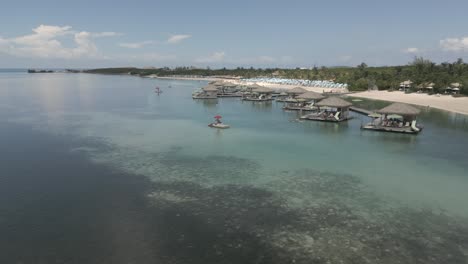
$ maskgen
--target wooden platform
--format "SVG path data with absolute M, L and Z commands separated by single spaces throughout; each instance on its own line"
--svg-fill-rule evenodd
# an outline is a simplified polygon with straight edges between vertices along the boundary
M 273 98 L 266 99 L 262 99 L 248 98 L 242 98 L 242 100 L 247 101 L 263 102 L 266 102 L 274 100 Z
M 283 106 L 283 110 L 300 111 L 317 111 L 317 108 L 303 107 L 289 107 L 285 106 L 284 108 Z
M 373 113 L 374 112 L 366 109 L 365 109 L 352 106 L 352 107 L 349 108 L 350 111 L 351 109 L 351 111 L 366 115 L 369 115 Z
M 365 125 L 361 127 L 361 129 L 366 130 L 378 131 L 383 132 L 399 133 L 408 134 L 417 134 L 421 132 L 423 128 L 419 127 L 419 131 L 415 131 L 410 128 L 412 127 L 389 127 L 381 126 L 369 125 Z
M 217 99 L 217 97 L 204 97 L 192 96 L 193 99 Z
M 352 117 L 348 117 L 343 119 L 336 120 L 335 118 L 324 118 L 320 116 L 311 116 L 305 115 L 307 116 L 301 116 L 300 119 L 305 120 L 317 121 L 324 122 L 330 122 L 337 123 L 345 121 L 352 119 Z
M 242 97 L 242 95 L 240 94 L 218 94 L 218 96 L 217 94 L 218 98 L 229 97 Z

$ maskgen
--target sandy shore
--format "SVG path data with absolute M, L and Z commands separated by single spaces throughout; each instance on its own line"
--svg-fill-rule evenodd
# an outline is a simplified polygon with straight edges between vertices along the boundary
M 393 92 L 381 91 L 365 91 L 367 92 L 362 92 L 350 94 L 347 96 L 364 98 L 376 100 L 380 100 L 405 103 L 435 108 L 447 111 L 468 115 L 468 97 L 461 97 L 457 98 L 447 95 L 439 95 L 441 96 L 414 93 L 408 94 L 398 91 Z M 203 77 L 157 77 L 149 76 L 149 78 L 184 80 L 216 81 L 221 81 L 230 82 L 239 85 L 252 85 L 255 83 L 238 80 L 210 77 L 205 78 Z M 341 89 L 336 89 L 321 87 L 298 86 L 310 91 L 321 93 L 326 92 L 334 92 L 338 93 L 343 92 L 348 92 Z M 257 82 L 258 85 L 276 89 L 286 90 L 298 87 L 297 85 L 273 84 L 269 83 Z
M 291 89 L 297 87 L 301 87 L 309 91 L 313 91 L 319 93 L 328 92 L 332 92 L 341 93 L 348 92 L 342 89 L 337 89 L 322 87 L 313 87 L 297 85 L 276 84 L 261 82 L 247 82 L 239 80 L 222 78 L 212 77 L 158 77 L 149 75 L 144 78 L 148 78 L 166 79 L 181 80 L 204 81 L 221 81 L 233 83 L 237 85 L 252 85 L 256 83 L 261 86 L 268 87 L 274 89 L 286 90 Z
M 397 91 L 393 92 L 381 91 L 367 91 L 363 92 L 350 94 L 348 96 L 364 98 L 377 100 L 381 100 L 406 103 L 411 104 L 435 108 L 462 114 L 468 115 L 468 97 L 462 97 L 456 98 L 449 95 L 436 95 L 420 94 L 416 93 L 406 94 L 403 92 Z

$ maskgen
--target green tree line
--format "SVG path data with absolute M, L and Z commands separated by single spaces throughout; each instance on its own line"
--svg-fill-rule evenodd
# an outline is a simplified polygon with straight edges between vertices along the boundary
M 437 64 L 427 59 L 420 57 L 415 57 L 413 61 L 406 65 L 398 66 L 368 67 L 364 62 L 354 67 L 314 67 L 310 69 L 252 68 L 254 67 L 246 68 L 240 67 L 233 69 L 222 68 L 218 69 L 186 67 L 141 69 L 139 68 L 109 68 L 89 70 L 85 71 L 89 73 L 112 74 L 127 74 L 145 76 L 154 74 L 161 77 L 178 75 L 181 76 L 201 76 L 205 77 L 214 76 L 238 77 L 242 78 L 265 77 L 272 77 L 298 79 L 319 80 L 331 80 L 341 83 L 347 83 L 351 91 L 359 91 L 366 90 L 371 86 L 377 86 L 379 90 L 385 90 L 398 89 L 400 83 L 406 80 L 412 80 L 414 90 L 419 85 L 423 85 L 427 83 L 434 83 L 434 93 L 441 93 L 452 83 L 458 82 L 462 84 L 461 93 L 468 95 L 468 64 L 461 59 L 451 63 L 447 62 Z

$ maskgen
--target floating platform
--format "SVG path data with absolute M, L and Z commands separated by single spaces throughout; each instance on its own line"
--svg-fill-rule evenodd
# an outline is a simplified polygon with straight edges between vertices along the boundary
M 211 97 L 197 96 L 192 96 L 193 99 L 216 99 L 219 97 Z
M 320 116 L 306 115 L 305 116 L 301 116 L 300 119 L 305 120 L 317 121 L 324 122 L 330 122 L 337 123 L 349 120 L 353 118 L 353 117 L 350 116 L 345 118 L 337 119 L 333 117 L 327 117 L 325 118 Z
M 418 126 L 417 129 L 418 130 L 415 130 L 411 127 L 396 127 L 378 126 L 369 124 L 361 127 L 361 129 L 366 130 L 378 131 L 383 132 L 399 133 L 408 134 L 417 134 L 421 132 L 423 128 Z
M 238 97 L 242 97 L 242 94 L 218 94 L 218 96 L 217 94 L 218 98 L 222 98 L 225 97 L 223 98 Z
M 375 112 L 366 109 L 355 107 L 353 106 L 349 108 L 350 111 L 351 109 L 351 111 L 366 115 L 368 116 L 369 115 Z
M 300 111 L 317 111 L 317 108 L 303 107 L 290 107 L 287 106 L 283 107 L 283 110 Z
M 242 100 L 247 101 L 263 102 L 273 101 L 274 99 L 272 98 L 264 99 L 248 98 L 242 98 Z

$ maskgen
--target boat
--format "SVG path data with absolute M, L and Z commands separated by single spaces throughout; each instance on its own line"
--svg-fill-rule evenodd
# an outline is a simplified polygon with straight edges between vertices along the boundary
M 230 126 L 226 124 L 222 123 L 221 118 L 223 118 L 219 115 L 217 115 L 213 118 L 215 118 L 215 122 L 209 124 L 208 126 L 214 128 L 225 129 L 230 128 Z
M 230 126 L 226 124 L 220 123 L 212 123 L 208 125 L 210 127 L 222 129 L 226 129 L 231 127 Z

